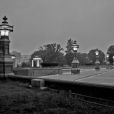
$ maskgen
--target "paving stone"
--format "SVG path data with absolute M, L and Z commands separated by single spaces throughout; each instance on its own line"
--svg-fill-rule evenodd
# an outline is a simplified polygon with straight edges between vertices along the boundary
M 105 73 L 103 72 L 107 72 L 107 70 L 105 69 L 103 69 L 99 71 L 97 71 L 93 69 L 89 70 L 83 70 L 79 73 L 81 74 L 74 74 L 76 75 L 72 74 L 74 75 L 68 74 L 56 75 L 42 76 L 38 78 L 42 79 L 46 80 L 44 79 L 53 80 L 57 80 L 70 81 L 74 81 L 85 78 L 94 76 L 100 74 Z

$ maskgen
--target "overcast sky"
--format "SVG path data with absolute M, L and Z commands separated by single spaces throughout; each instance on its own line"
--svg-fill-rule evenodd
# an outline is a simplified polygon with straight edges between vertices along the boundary
M 14 30 L 13 35 L 11 32 L 10 38 L 11 42 L 10 49 L 13 50 L 17 50 L 23 53 L 24 54 L 31 54 L 32 52 L 45 44 L 50 43 L 59 43 L 65 50 L 66 43 L 70 36 L 73 40 L 77 40 L 80 46 L 79 52 L 87 52 L 91 49 L 98 48 L 105 52 L 106 52 L 107 48 L 112 44 L 114 44 L 114 0 L 0 0 L 0 23 L 2 22 L 2 18 L 5 14 L 8 18 L 9 24 L 14 25 Z

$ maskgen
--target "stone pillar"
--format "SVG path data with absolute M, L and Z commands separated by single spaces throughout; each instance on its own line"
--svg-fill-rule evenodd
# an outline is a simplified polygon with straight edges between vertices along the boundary
M 37 63 L 37 67 L 40 67 L 39 60 L 38 58 Z
M 7 74 L 12 73 L 13 73 L 13 61 L 9 52 L 10 52 L 9 49 L 10 40 L 9 39 L 9 32 L 13 32 L 13 26 L 9 25 L 8 24 L 6 16 L 4 16 L 2 24 L 0 26 L 0 35 L 1 33 L 0 40 L 0 76 L 4 76 L 4 78 L 5 78 Z
M 34 61 L 32 59 L 32 67 L 34 67 Z

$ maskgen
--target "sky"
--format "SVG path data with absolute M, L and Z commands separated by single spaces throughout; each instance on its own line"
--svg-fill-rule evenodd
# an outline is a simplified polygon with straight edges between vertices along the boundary
M 68 39 L 70 38 L 78 41 L 76 42 L 80 45 L 79 52 L 87 52 L 87 53 L 92 49 L 99 48 L 97 49 L 101 49 L 105 54 L 109 46 L 114 44 L 114 0 L 0 0 L 0 23 L 2 22 L 2 18 L 6 15 L 8 17 L 8 21 L 10 25 L 14 25 L 14 32 L 10 34 L 10 41 L 11 39 L 10 47 L 11 51 L 15 50 L 20 52 L 23 54 L 31 54 L 41 46 L 42 46 L 49 43 L 56 43 L 61 44 L 65 51 L 66 49 L 66 44 Z

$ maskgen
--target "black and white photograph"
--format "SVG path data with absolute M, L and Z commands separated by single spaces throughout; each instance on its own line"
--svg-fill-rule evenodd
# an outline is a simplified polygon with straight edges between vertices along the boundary
M 114 114 L 114 0 L 0 0 L 0 114 Z

